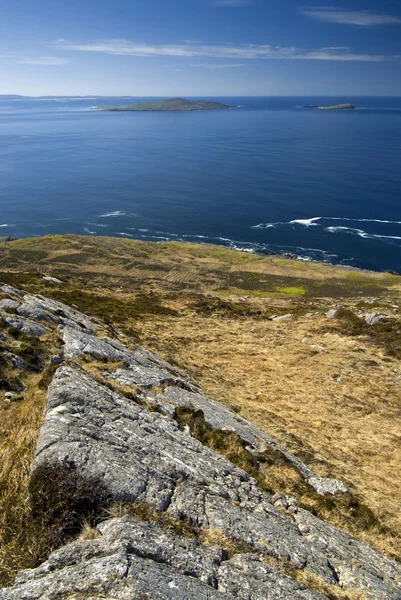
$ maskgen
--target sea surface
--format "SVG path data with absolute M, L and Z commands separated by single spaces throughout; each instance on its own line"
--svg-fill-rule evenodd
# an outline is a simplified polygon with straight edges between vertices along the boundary
M 150 98 L 0 98 L 0 236 L 24 237 L 68 233 L 117 236 L 154 241 L 179 240 L 219 244 L 249 252 L 295 254 L 302 259 L 323 261 L 377 270 L 401 271 L 401 98 L 359 98 L 346 96 L 339 98 L 258 97 L 228 98 L 209 98 L 234 106 L 229 110 L 183 113 L 149 112 L 98 112 L 93 106 L 123 104 L 146 101 Z M 302 108 L 308 104 L 334 104 L 352 101 L 358 108 L 354 111 L 324 111 Z

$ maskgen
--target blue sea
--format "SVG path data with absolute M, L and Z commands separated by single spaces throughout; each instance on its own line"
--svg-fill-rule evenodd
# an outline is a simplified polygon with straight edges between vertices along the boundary
M 248 252 L 294 254 L 304 260 L 315 260 L 377 270 L 401 270 L 401 98 L 347 97 L 338 98 L 274 97 L 209 98 L 232 105 L 230 110 L 185 113 L 141 112 L 98 112 L 92 107 L 146 101 L 150 98 L 0 98 L 0 236 L 24 237 L 68 233 L 117 236 L 152 241 L 180 240 L 218 244 Z M 357 107 L 356 111 L 324 111 L 302 108 L 308 104 L 326 105 L 352 101 Z

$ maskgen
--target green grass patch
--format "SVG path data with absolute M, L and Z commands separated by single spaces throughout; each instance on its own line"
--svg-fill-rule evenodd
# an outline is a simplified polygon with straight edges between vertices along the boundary
M 276 288 L 278 292 L 288 295 L 295 296 L 303 295 L 306 294 L 306 289 L 302 287 L 290 286 L 286 287 L 280 287 Z

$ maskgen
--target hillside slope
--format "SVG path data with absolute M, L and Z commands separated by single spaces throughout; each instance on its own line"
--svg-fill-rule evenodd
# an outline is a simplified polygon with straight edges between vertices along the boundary
M 15 571 L 37 565 L 56 544 L 43 531 L 54 532 L 54 527 L 42 522 L 43 514 L 33 518 L 25 503 L 29 472 L 50 381 L 66 368 L 79 369 L 71 375 L 93 377 L 95 384 L 126 397 L 157 395 L 159 405 L 170 406 L 189 394 L 196 415 L 185 404 L 177 407 L 174 422 L 211 450 L 246 472 L 291 515 L 288 498 L 297 500 L 298 511 L 311 511 L 317 517 L 358 537 L 390 557 L 400 557 L 400 481 L 393 475 L 399 472 L 401 462 L 398 419 L 400 410 L 400 277 L 334 268 L 328 265 L 306 264 L 276 257 L 258 257 L 211 246 L 189 244 L 150 244 L 112 238 L 53 236 L 35 240 L 20 240 L 0 246 L 0 281 L 72 306 L 40 309 L 53 314 L 49 322 L 39 311 L 30 326 L 40 339 L 19 330 L 20 318 L 33 318 L 25 301 L 8 290 L 1 292 L 4 340 L 1 341 L 0 386 L 14 397 L 0 403 L 2 585 L 11 582 Z M 182 373 L 176 396 L 170 397 L 176 383 L 156 382 L 156 388 L 140 390 L 132 378 L 119 380 L 104 375 L 111 370 L 126 371 L 121 358 L 96 357 L 85 351 L 83 356 L 63 356 L 66 348 L 62 320 L 80 310 L 90 316 L 79 315 L 81 334 L 88 328 L 137 352 L 139 341 L 169 361 L 168 372 Z M 202 547 L 215 543 L 235 558 L 239 541 L 218 528 L 190 527 L 185 516 L 179 522 L 168 520 L 141 504 L 133 509 L 136 516 L 201 541 Z M 343 481 L 349 491 L 322 497 L 311 484 L 315 476 Z M 294 573 L 292 565 L 278 567 L 298 583 L 317 574 Z M 254 424 L 232 435 L 240 414 Z M 255 456 L 244 447 L 256 444 L 255 435 L 263 442 Z M 152 366 L 151 385 L 161 366 Z M 320 580 L 310 584 L 310 589 L 322 589 Z M 199 382 L 195 385 L 182 371 L 189 372 Z M 126 513 L 126 507 L 117 510 L 119 518 Z M 228 426 L 232 432 L 215 433 Z M 361 597 L 329 595 L 330 598 Z M 336 305 L 344 308 L 329 312 Z
M 18 392 L 24 394 L 29 383 L 24 381 L 30 367 L 18 353 L 27 339 L 32 338 L 32 347 L 45 341 L 49 364 L 45 378 L 50 381 L 46 408 L 29 479 L 29 513 L 26 523 L 31 529 L 31 541 L 46 543 L 48 548 L 60 546 L 43 565 L 19 575 L 14 586 L 0 591 L 0 600 L 75 598 L 250 598 L 297 598 L 307 600 L 330 598 L 399 598 L 401 566 L 355 538 L 325 523 L 317 517 L 318 506 L 355 510 L 354 520 L 366 519 L 367 509 L 337 480 L 322 478 L 264 432 L 230 409 L 206 397 L 196 382 L 179 369 L 133 342 L 123 333 L 60 302 L 3 285 L 0 306 L 5 360 L 19 372 Z M 280 465 L 298 477 L 300 488 L 316 502 L 314 514 L 303 507 L 303 498 L 276 492 L 274 476 L 269 476 L 270 467 Z M 77 541 L 61 546 L 79 534 L 86 519 L 86 531 Z M 25 401 L 8 393 L 10 403 Z

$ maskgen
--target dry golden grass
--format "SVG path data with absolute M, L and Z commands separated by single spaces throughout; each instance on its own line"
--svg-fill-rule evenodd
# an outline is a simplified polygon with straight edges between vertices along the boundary
M 23 402 L 7 404 L 1 401 L 0 408 L 0 480 L 1 484 L 0 493 L 0 585 L 11 580 L 20 569 L 22 564 L 26 567 L 33 565 L 43 556 L 44 549 L 40 540 L 40 535 L 32 535 L 32 531 L 27 530 L 26 526 L 29 519 L 29 509 L 26 502 L 29 475 L 35 446 L 42 420 L 46 399 L 46 393 L 37 386 L 41 375 L 33 375 L 28 380 Z

